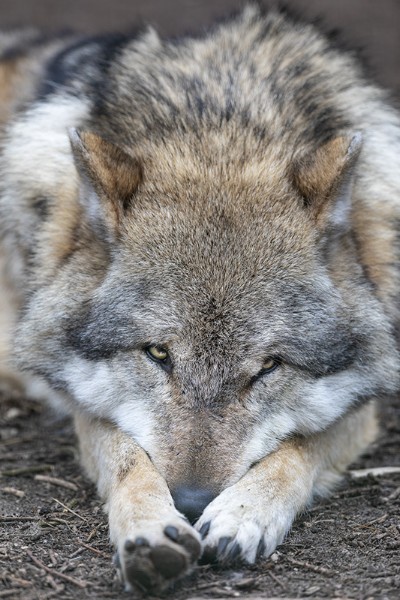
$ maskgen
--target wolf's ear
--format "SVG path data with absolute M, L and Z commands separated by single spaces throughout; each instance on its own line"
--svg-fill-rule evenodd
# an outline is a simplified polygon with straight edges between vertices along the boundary
M 324 229 L 346 230 L 348 226 L 351 207 L 351 197 L 354 169 L 361 149 L 362 141 L 362 133 L 356 133 L 352 136 L 339 136 L 328 142 L 321 147 L 314 153 L 300 160 L 295 163 L 293 173 L 295 185 L 302 195 L 307 208 L 315 219 L 318 227 Z
M 74 159 L 81 181 L 82 187 L 81 194 L 83 203 L 92 222 L 101 221 L 116 230 L 124 216 L 129 210 L 134 195 L 142 179 L 142 168 L 140 162 L 126 153 L 120 148 L 91 132 L 80 132 L 72 128 L 69 133 Z

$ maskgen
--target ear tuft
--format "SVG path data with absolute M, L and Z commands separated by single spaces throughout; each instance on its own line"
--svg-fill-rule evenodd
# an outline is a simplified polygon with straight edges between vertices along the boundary
M 143 176 L 141 163 L 135 158 L 129 155 L 119 147 L 90 132 L 81 132 L 72 128 L 69 133 L 73 154 L 78 171 L 85 182 L 90 184 L 104 205 L 108 205 L 108 214 L 116 223 L 120 221 L 131 205 L 132 200 L 137 189 L 142 180 Z
M 315 152 L 297 161 L 293 168 L 293 181 L 303 198 L 306 206 L 319 225 L 323 225 L 330 221 L 332 225 L 340 221 L 344 223 L 350 209 L 351 191 L 354 168 L 362 146 L 362 134 L 357 132 L 351 136 L 340 136 L 333 139 L 322 146 Z

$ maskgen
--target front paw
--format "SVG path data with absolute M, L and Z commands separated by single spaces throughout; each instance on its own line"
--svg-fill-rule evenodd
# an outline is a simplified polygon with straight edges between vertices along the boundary
M 252 495 L 249 490 L 241 488 L 238 484 L 226 489 L 213 501 L 206 508 L 196 526 L 203 539 L 203 553 L 202 562 L 218 562 L 224 565 L 239 562 L 254 563 L 257 558 L 269 556 L 283 540 L 293 521 L 294 515 L 292 510 L 281 500 L 264 494 L 260 498 L 260 494 Z
M 184 519 L 177 514 L 173 514 L 168 518 L 158 521 L 143 521 L 138 524 L 128 537 L 124 539 L 118 549 L 116 561 L 121 573 L 128 591 L 135 587 L 148 592 L 159 592 L 164 590 L 177 580 L 190 572 L 200 556 L 201 550 L 200 535 Z

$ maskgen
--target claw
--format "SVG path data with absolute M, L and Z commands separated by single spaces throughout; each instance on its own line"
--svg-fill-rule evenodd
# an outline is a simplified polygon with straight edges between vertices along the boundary
M 173 526 L 166 526 L 164 530 L 164 534 L 170 539 L 175 542 L 178 540 L 179 533 L 177 528 Z
M 120 557 L 118 552 L 115 552 L 113 556 L 112 561 L 113 565 L 118 569 L 121 569 L 121 562 Z
M 225 557 L 225 561 L 230 562 L 235 562 L 239 557 L 241 553 L 242 549 L 240 545 L 236 542 L 231 548 Z
M 259 542 L 256 554 L 256 557 L 257 559 L 262 557 L 264 553 L 266 548 L 264 538 L 261 538 L 260 542 Z
M 135 540 L 135 546 L 148 546 L 150 545 L 147 539 L 143 537 L 137 537 Z
M 221 537 L 219 540 L 217 548 L 217 557 L 220 559 L 224 553 L 228 545 L 232 540 L 232 537 Z
M 211 521 L 204 523 L 200 529 L 199 532 L 203 540 L 208 534 L 210 529 Z

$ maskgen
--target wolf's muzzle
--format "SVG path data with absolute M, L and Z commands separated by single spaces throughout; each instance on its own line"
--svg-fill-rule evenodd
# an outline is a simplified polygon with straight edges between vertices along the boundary
M 215 498 L 216 494 L 210 491 L 192 486 L 180 486 L 171 492 L 177 509 L 187 517 L 191 523 L 194 523 L 201 515 L 207 505 Z

